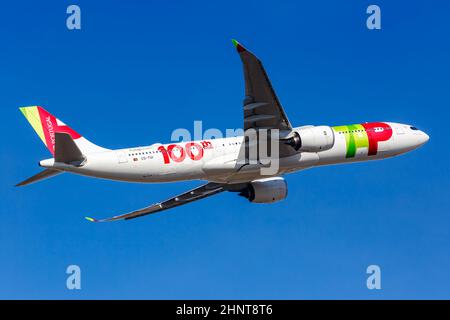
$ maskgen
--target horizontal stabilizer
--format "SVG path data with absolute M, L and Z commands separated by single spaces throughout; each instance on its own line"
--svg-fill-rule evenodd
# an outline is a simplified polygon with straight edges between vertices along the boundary
M 84 162 L 85 158 L 81 151 L 75 143 L 72 137 L 68 133 L 57 132 L 55 135 L 55 162 L 59 162 L 71 164 L 75 165 L 79 165 Z
M 51 169 L 47 169 L 43 171 L 19 183 L 15 186 L 24 186 L 30 184 L 49 178 L 57 175 L 63 173 L 63 172 L 57 170 Z

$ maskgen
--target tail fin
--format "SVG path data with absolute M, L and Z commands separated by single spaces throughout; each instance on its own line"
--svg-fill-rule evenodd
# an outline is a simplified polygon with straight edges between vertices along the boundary
M 106 151 L 108 150 L 92 143 L 78 133 L 41 107 L 39 106 L 29 106 L 27 107 L 21 107 L 20 110 L 24 115 L 36 132 L 48 149 L 54 156 L 55 152 L 55 133 L 68 133 L 83 154 Z

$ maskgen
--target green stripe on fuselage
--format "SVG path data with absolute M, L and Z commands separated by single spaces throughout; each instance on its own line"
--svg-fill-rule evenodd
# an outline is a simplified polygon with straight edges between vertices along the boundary
M 355 157 L 357 149 L 364 147 L 368 148 L 369 143 L 367 134 L 363 126 L 359 124 L 351 124 L 353 125 L 338 126 L 332 127 L 334 131 L 345 135 L 346 145 L 346 158 L 351 158 Z

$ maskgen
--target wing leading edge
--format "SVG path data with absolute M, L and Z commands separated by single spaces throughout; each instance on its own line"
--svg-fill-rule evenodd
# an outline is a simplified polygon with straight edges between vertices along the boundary
M 208 183 L 203 185 L 171 198 L 159 203 L 152 204 L 152 205 L 135 211 L 120 215 L 114 216 L 110 218 L 102 219 L 95 219 L 90 217 L 86 217 L 86 219 L 92 222 L 105 222 L 121 220 L 128 220 L 159 212 L 178 206 L 185 204 L 208 197 L 216 194 L 221 192 L 225 190 L 222 184 L 214 183 Z

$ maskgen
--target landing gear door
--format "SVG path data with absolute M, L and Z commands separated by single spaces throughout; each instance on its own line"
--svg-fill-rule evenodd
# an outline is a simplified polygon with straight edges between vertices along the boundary
M 128 158 L 126 153 L 122 152 L 120 152 L 117 154 L 118 162 L 119 164 L 123 163 L 127 163 L 128 162 Z

